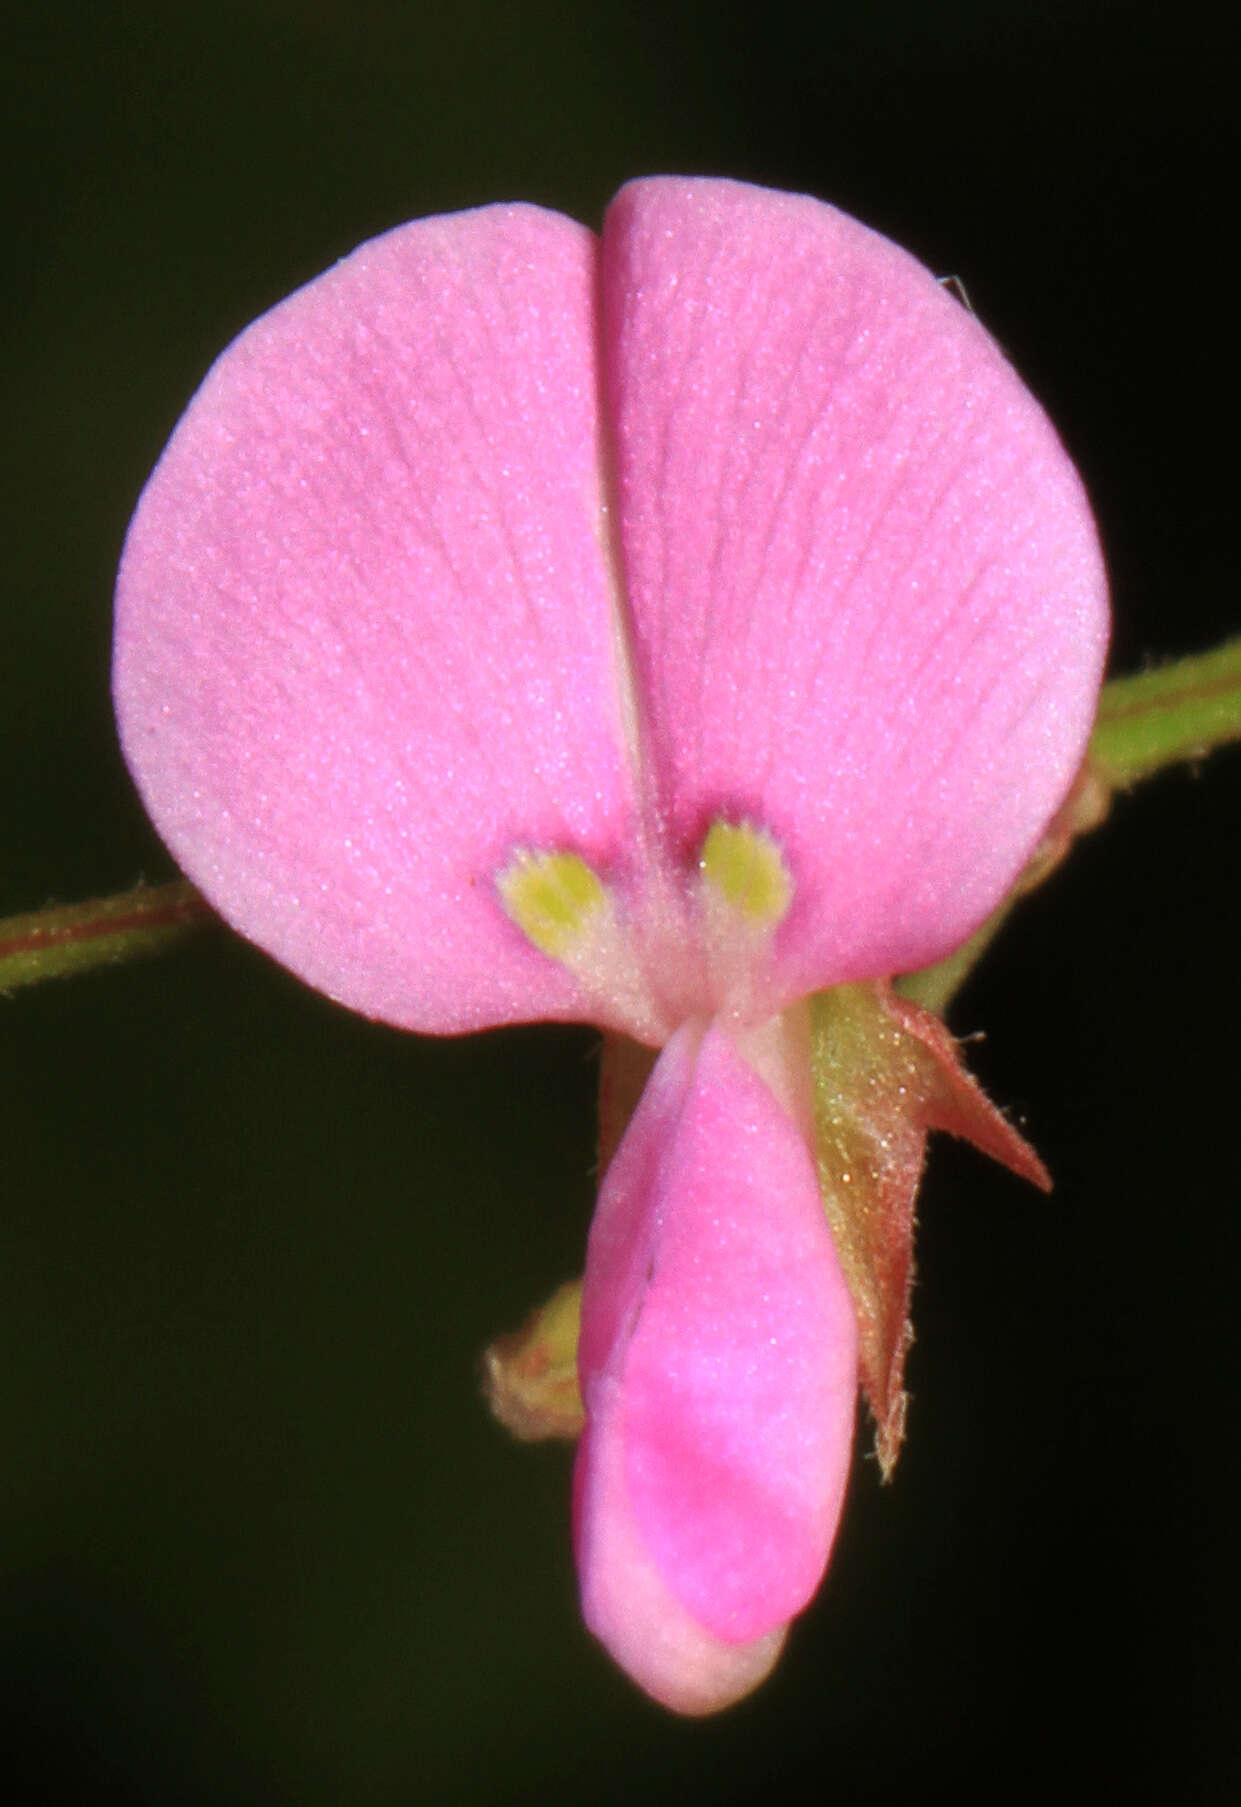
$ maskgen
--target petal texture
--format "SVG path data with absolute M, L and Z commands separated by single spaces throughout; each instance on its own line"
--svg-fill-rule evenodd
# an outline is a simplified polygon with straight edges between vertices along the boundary
M 498 909 L 493 880 L 515 846 L 573 850 L 607 874 L 630 836 L 631 789 L 616 677 L 614 608 L 605 556 L 596 390 L 597 240 L 566 218 L 529 207 L 499 207 L 418 222 L 368 244 L 255 324 L 218 361 L 180 424 L 142 498 L 128 537 L 118 586 L 115 691 L 125 753 L 154 819 L 184 869 L 232 923 L 326 993 L 373 1016 L 418 1029 L 455 1032 L 498 1021 L 583 1013 L 578 987 L 565 969 L 537 952 Z
M 578 1455 L 576 1535 L 585 1617 L 616 1658 L 657 1698 L 682 1711 L 711 1711 L 751 1688 L 773 1661 L 787 1623 L 808 1601 L 821 1578 L 837 1524 L 850 1457 L 856 1395 L 856 1322 L 822 1211 L 812 1157 L 793 1122 L 720 1030 L 690 1024 L 665 1049 L 603 1185 L 588 1252 L 578 1363 L 588 1423 Z
M 625 572 L 651 782 L 675 861 L 691 859 L 713 817 L 751 820 L 782 843 L 798 891 L 779 938 L 781 996 L 788 998 L 847 979 L 914 969 L 947 953 L 1000 900 L 1073 777 L 1092 722 L 1107 633 L 1105 575 L 1087 501 L 1055 432 L 980 324 L 904 251 L 823 203 L 731 183 L 659 178 L 624 188 L 607 215 L 603 250 L 606 386 L 614 431 Z

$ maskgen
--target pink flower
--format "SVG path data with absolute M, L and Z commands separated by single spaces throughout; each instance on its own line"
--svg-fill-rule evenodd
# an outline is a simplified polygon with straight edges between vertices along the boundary
M 365 246 L 245 331 L 207 376 L 142 495 L 118 584 L 115 687 L 124 751 L 157 825 L 186 871 L 230 922 L 319 989 L 371 1018 L 441 1035 L 542 1018 L 587 1020 L 663 1051 L 603 1184 L 589 1246 L 579 1366 L 587 1419 L 576 1470 L 576 1543 L 586 1620 L 633 1677 L 670 1707 L 706 1712 L 753 1687 L 823 1575 L 849 1469 L 857 1387 L 858 1323 L 819 1197 L 808 1052 L 809 994 L 922 967 L 953 950 L 1001 899 L 1066 793 L 1091 727 L 1106 637 L 1105 578 L 1086 500 L 1054 431 L 982 327 L 908 254 L 824 204 L 725 181 L 662 179 L 632 183 L 612 202 L 601 239 L 556 213 L 510 205 L 413 223 Z

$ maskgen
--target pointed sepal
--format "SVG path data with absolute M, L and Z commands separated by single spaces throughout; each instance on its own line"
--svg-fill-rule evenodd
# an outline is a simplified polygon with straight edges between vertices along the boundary
M 494 1416 L 519 1440 L 574 1439 L 580 1434 L 584 1420 L 577 1370 L 577 1359 L 582 1281 L 564 1282 L 517 1330 L 494 1341 L 483 1357 L 483 1386 Z
M 1045 1190 L 1051 1182 L 1036 1154 L 964 1069 L 958 1046 L 940 1019 L 878 981 L 834 988 L 812 999 L 812 1060 L 818 1169 L 825 1210 L 858 1317 L 860 1380 L 876 1425 L 876 1450 L 885 1480 L 891 1475 L 903 1440 L 908 1400 L 903 1384 L 905 1358 L 913 1336 L 910 1323 L 915 1205 L 929 1130 L 943 1130 L 965 1140 Z

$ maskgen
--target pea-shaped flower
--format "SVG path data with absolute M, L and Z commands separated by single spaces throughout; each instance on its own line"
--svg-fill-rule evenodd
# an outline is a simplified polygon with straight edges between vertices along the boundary
M 142 494 L 117 587 L 115 692 L 126 759 L 173 854 L 225 918 L 314 986 L 369 1017 L 439 1035 L 534 1019 L 585 1020 L 662 1052 L 603 1183 L 588 1251 L 579 1363 L 586 1422 L 576 1467 L 576 1545 L 586 1620 L 645 1689 L 681 1711 L 710 1711 L 756 1684 L 825 1570 L 849 1465 L 858 1381 L 858 1315 L 823 1205 L 808 1057 L 810 995 L 927 966 L 957 946 L 1002 899 L 1068 790 L 1092 722 L 1106 638 L 1105 580 L 1087 502 L 1056 433 L 978 322 L 904 251 L 826 205 L 723 181 L 659 179 L 630 184 L 610 206 L 601 238 L 554 212 L 510 205 L 416 222 L 366 245 L 252 326 L 220 357 Z

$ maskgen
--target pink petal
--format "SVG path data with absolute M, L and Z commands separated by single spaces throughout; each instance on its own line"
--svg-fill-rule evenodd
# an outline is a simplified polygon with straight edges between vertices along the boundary
M 369 1015 L 432 1032 L 583 1011 L 577 984 L 510 925 L 497 905 L 493 879 L 516 846 L 575 851 L 606 873 L 630 841 L 631 790 L 619 711 L 599 469 L 596 383 L 597 241 L 567 218 L 527 207 L 499 207 L 411 224 L 367 245 L 248 329 L 220 359 L 195 398 L 144 493 L 128 538 L 118 587 L 115 693 L 126 755 L 156 823 L 183 867 L 228 919 L 314 985 Z
M 822 203 L 726 182 L 666 178 L 630 184 L 613 203 L 603 232 L 606 381 L 616 446 L 623 552 L 652 780 L 679 860 L 691 859 L 711 818 L 750 819 L 782 842 L 798 891 L 779 943 L 783 995 L 923 966 L 955 947 L 1002 897 L 1075 774 L 1092 721 L 1107 634 L 1105 578 L 1087 501 L 1054 430 L 979 323 L 906 252 Z
M 619 1661 L 657 1698 L 681 1711 L 710 1711 L 751 1688 L 773 1661 L 787 1623 L 808 1601 L 821 1579 L 836 1528 L 850 1459 L 856 1390 L 856 1322 L 822 1211 L 813 1161 L 794 1123 L 720 1030 L 691 1024 L 680 1030 L 664 1051 L 603 1185 L 588 1252 L 578 1360 L 587 1421 L 577 1468 L 577 1549 L 586 1621 Z

